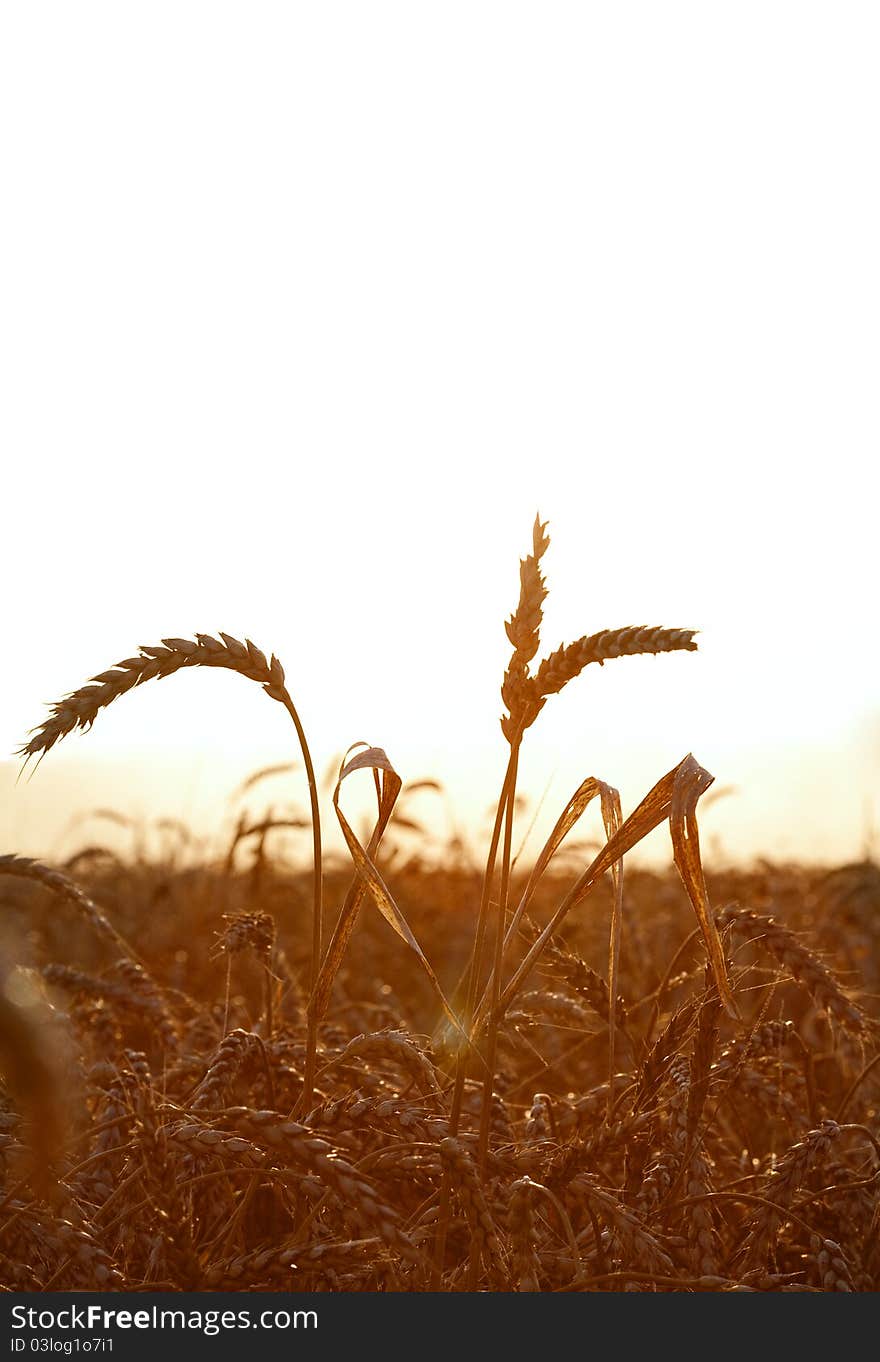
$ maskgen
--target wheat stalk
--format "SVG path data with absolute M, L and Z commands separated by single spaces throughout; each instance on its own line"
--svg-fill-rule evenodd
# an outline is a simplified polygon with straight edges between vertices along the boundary
M 162 679 L 186 668 L 203 667 L 227 669 L 259 683 L 267 695 L 283 705 L 294 723 L 305 765 L 310 795 L 314 858 L 311 980 L 316 981 L 321 959 L 323 923 L 321 829 L 317 785 L 311 755 L 301 721 L 285 683 L 285 672 L 278 658 L 273 653 L 270 660 L 250 639 L 243 641 L 221 631 L 219 639 L 207 634 L 197 633 L 194 640 L 174 637 L 165 638 L 160 645 L 142 645 L 137 656 L 125 659 L 93 677 L 90 682 L 52 705 L 47 719 L 34 729 L 17 754 L 26 762 L 35 757 L 40 759 L 62 738 L 78 728 L 89 729 L 101 710 L 129 691 L 151 680 Z

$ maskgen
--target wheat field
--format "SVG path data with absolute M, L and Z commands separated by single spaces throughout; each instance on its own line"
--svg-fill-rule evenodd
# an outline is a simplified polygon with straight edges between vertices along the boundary
M 404 785 L 383 748 L 355 745 L 323 798 L 303 724 L 281 661 L 227 634 L 164 639 L 103 672 L 53 706 L 20 750 L 30 768 L 133 688 L 190 668 L 226 668 L 255 683 L 288 713 L 305 775 L 309 814 L 295 820 L 243 815 L 219 855 L 187 855 L 187 828 L 169 829 L 162 854 L 121 854 L 95 842 L 57 866 L 9 854 L 0 857 L 5 953 L 0 1009 L 1 1280 L 6 1289 L 590 1292 L 871 1291 L 880 1287 L 880 1060 L 880 870 L 869 861 L 825 871 L 783 864 L 713 871 L 701 858 L 697 815 L 713 777 L 688 754 L 627 814 L 614 787 L 589 774 L 562 810 L 545 846 L 525 865 L 517 855 L 519 754 L 546 703 L 595 662 L 697 648 L 693 630 L 644 625 L 599 631 L 541 655 L 547 527 L 536 520 L 507 634 L 512 654 L 501 685 L 506 770 L 481 864 L 456 841 L 430 856 L 416 848 Z M 658 826 L 668 826 L 669 872 L 632 867 L 629 853 Z M 347 780 L 373 781 L 376 821 L 364 829 L 346 815 Z M 292 821 L 308 841 L 308 862 L 293 864 L 273 851 Z M 588 810 L 601 814 L 602 845 L 590 849 L 577 826 Z M 347 856 L 325 851 L 327 818 L 341 831 Z M 255 773 L 248 794 L 257 798 L 265 772 Z

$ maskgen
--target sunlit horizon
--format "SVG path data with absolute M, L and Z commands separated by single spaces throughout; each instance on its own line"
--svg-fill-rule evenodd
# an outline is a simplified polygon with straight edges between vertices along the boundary
M 86 753 L 92 736 L 73 736 L 35 771 L 22 773 L 18 762 L 0 763 L 4 843 L 22 853 L 62 860 L 89 846 L 104 846 L 122 856 L 174 853 L 190 860 L 223 858 L 240 818 L 250 823 L 266 817 L 303 819 L 302 832 L 274 834 L 266 847 L 294 865 L 309 859 L 308 800 L 302 761 L 282 724 L 276 743 L 249 749 L 243 740 L 224 751 L 211 745 L 172 751 L 106 743 L 98 755 Z M 714 764 L 695 751 L 716 779 L 699 812 L 703 850 L 708 865 L 769 861 L 832 864 L 878 856 L 876 770 L 880 737 L 877 724 L 865 718 L 827 747 L 780 743 L 772 748 L 721 749 Z M 403 860 L 414 855 L 432 861 L 458 837 L 475 863 L 484 855 L 503 767 L 504 746 L 499 733 L 497 742 L 489 734 L 468 751 L 432 749 L 417 741 L 382 742 L 406 785 L 399 811 L 419 828 L 393 831 Z M 594 732 L 591 749 L 555 751 L 546 741 L 525 755 L 515 839 L 523 864 L 530 863 L 579 780 L 592 773 L 620 788 L 626 814 L 685 752 L 646 734 L 642 747 Z M 321 786 L 325 845 L 339 853 L 343 848 L 329 795 L 343 750 L 314 752 Z M 668 832 L 660 828 L 631 858 L 659 868 L 672 861 Z M 368 780 L 346 791 L 345 806 L 363 827 L 373 805 Z M 601 826 L 598 810 L 587 816 L 569 840 L 597 847 Z M 262 779 L 243 795 L 238 792 L 245 779 L 279 762 L 295 769 Z M 407 795 L 406 784 L 435 780 L 439 789 Z M 210 688 L 215 676 L 201 674 L 195 689 Z M 170 839 L 162 825 L 169 820 L 180 826 Z M 191 839 L 184 846 L 177 833 L 185 828 Z

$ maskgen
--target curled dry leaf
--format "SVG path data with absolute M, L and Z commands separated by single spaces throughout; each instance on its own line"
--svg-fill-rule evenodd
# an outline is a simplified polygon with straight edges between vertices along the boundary
M 339 807 L 338 799 L 342 781 L 355 770 L 373 769 L 376 786 L 378 813 L 365 853 L 370 860 L 375 856 L 396 804 L 401 788 L 401 780 L 383 750 L 359 743 L 348 750 L 341 762 L 334 794 L 334 805 L 343 828 L 357 842 Z M 332 985 L 357 921 L 362 903 L 368 887 L 368 881 L 357 871 L 347 893 L 309 1002 L 309 1014 L 318 1019 L 325 1015 L 329 1002 Z M 361 745 L 365 750 L 349 761 L 349 753 Z
M 597 796 L 600 800 L 607 839 L 615 833 L 620 820 L 620 798 L 617 790 L 596 777 L 588 777 L 579 786 L 567 803 L 537 858 L 507 930 L 504 949 L 509 947 L 545 873 L 558 849 Z M 491 993 L 491 978 L 475 1015 L 475 1028 L 479 1029 L 485 1017 Z
M 568 892 L 551 920 L 534 943 L 502 993 L 501 1007 L 504 1011 L 522 987 L 552 937 L 570 911 L 587 897 L 605 873 L 641 840 L 675 812 L 677 818 L 683 809 L 691 820 L 691 856 L 696 855 L 699 862 L 699 844 L 694 839 L 696 824 L 694 809 L 701 793 L 713 780 L 689 753 L 681 763 L 661 778 L 639 805 L 609 838 L 604 847 Z M 706 910 L 708 898 L 703 884 L 704 898 L 692 902 L 707 944 L 718 990 L 726 1006 L 735 1009 L 720 944 L 710 946 L 714 927 Z M 688 868 L 691 878 L 683 880 L 689 895 L 694 887 L 693 860 L 688 860 Z M 708 918 L 709 935 L 704 928 L 701 916 L 704 912 Z M 673 833 L 674 847 L 677 834 Z
M 589 777 L 582 782 L 567 803 L 535 862 L 519 903 L 511 919 L 506 936 L 506 946 L 510 944 L 544 874 L 558 849 L 597 795 L 601 797 L 604 814 L 607 802 L 616 800 L 619 809 L 619 794 L 614 788 L 594 777 Z M 606 823 L 606 833 L 609 837 L 615 829 L 609 829 Z
M 669 817 L 674 860 L 700 926 L 719 996 L 730 1014 L 735 1017 L 740 1016 L 730 986 L 721 940 L 712 915 L 700 853 L 696 806 L 701 796 L 715 780 L 690 754 L 677 768 Z
M 332 982 L 351 934 L 364 892 L 368 890 L 379 911 L 395 932 L 416 955 L 447 1015 L 458 1029 L 458 1022 L 447 1001 L 434 971 L 383 879 L 373 859 L 401 788 L 401 780 L 382 748 L 367 747 L 342 765 L 333 796 L 333 804 L 342 832 L 358 873 L 360 892 L 353 886 L 346 901 L 325 961 L 326 975 L 323 966 L 319 975 L 320 991 L 316 988 L 315 1007 L 325 1007 Z M 372 770 L 376 783 L 379 814 L 367 848 L 362 845 L 345 817 L 340 804 L 341 787 L 345 779 L 358 770 Z

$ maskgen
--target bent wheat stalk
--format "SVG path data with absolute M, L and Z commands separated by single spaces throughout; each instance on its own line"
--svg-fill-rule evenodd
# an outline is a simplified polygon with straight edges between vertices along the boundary
M 143 963 L 135 951 L 110 922 L 99 908 L 74 880 L 61 872 L 34 859 L 5 853 L 0 858 L 0 874 L 26 879 L 40 884 L 72 905 L 101 939 L 133 960 Z
M 147 681 L 164 678 L 183 669 L 198 666 L 228 669 L 259 683 L 270 697 L 283 705 L 294 724 L 305 764 L 310 796 L 314 856 L 311 984 L 315 983 L 320 965 L 322 942 L 322 862 L 320 817 L 316 779 L 308 745 L 300 719 L 286 686 L 284 669 L 274 653 L 270 659 L 249 639 L 243 642 L 221 631 L 219 639 L 207 634 L 197 633 L 194 640 L 174 637 L 163 639 L 161 645 L 141 646 L 139 653 L 94 676 L 90 682 L 52 705 L 47 719 L 33 731 L 17 753 L 26 762 L 35 757 L 39 760 L 61 739 L 77 728 L 89 729 L 101 710 L 124 694 Z

